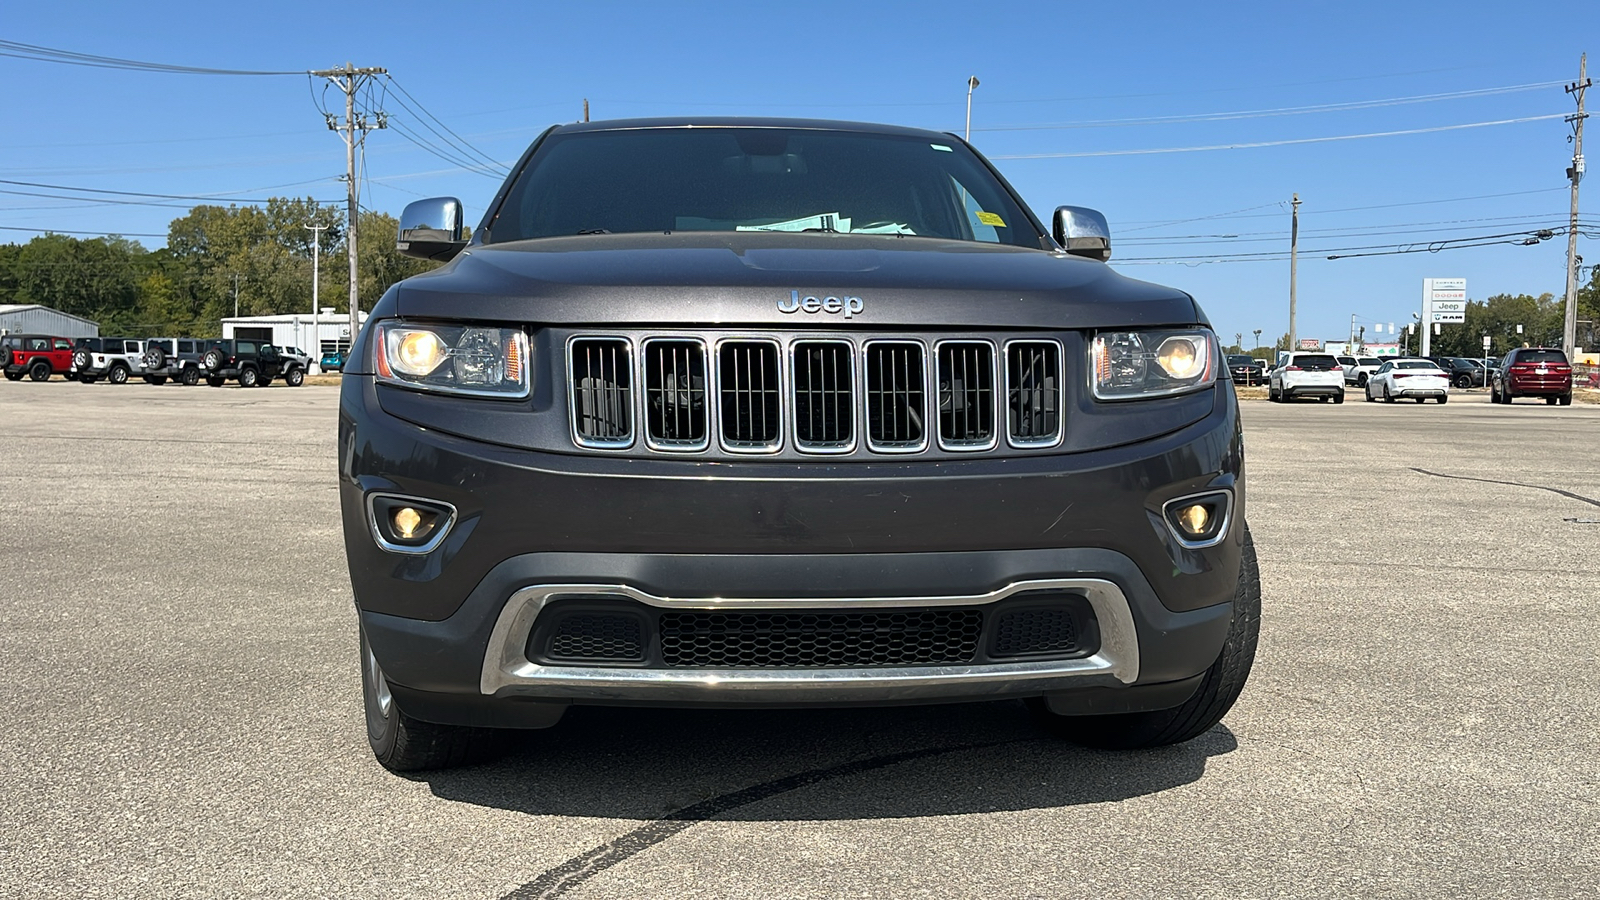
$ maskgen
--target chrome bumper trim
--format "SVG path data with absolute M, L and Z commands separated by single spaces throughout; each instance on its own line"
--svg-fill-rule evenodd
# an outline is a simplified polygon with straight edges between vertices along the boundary
M 514 593 L 501 611 L 489 639 L 480 680 L 482 694 L 571 700 L 721 702 L 879 701 L 974 698 L 1061 688 L 1063 679 L 1096 678 L 1132 685 L 1139 675 L 1138 639 L 1129 603 L 1117 585 L 1103 579 L 1071 578 L 1016 582 L 989 593 L 963 596 L 775 599 L 704 598 L 684 599 L 660 597 L 625 585 L 570 584 L 529 586 Z M 537 616 L 551 600 L 595 596 L 621 597 L 654 607 L 683 610 L 870 609 L 940 606 L 977 606 L 995 603 L 1023 591 L 1068 590 L 1083 592 L 1094 611 L 1101 634 L 1101 649 L 1089 658 L 976 665 L 830 669 L 662 669 L 586 666 L 542 666 L 527 660 L 525 649 Z

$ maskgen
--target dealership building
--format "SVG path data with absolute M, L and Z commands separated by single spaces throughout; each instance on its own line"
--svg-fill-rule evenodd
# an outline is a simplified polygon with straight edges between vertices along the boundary
M 99 335 L 99 323 L 36 304 L 0 304 L 0 334 L 39 334 L 67 338 L 94 337 Z
M 297 347 L 314 354 L 317 358 L 335 351 L 346 352 L 351 342 L 348 314 L 335 312 L 334 307 L 323 308 L 315 323 L 310 313 L 222 318 L 222 337 L 255 340 L 281 346 Z M 368 315 L 364 311 L 360 315 L 360 323 L 365 323 Z

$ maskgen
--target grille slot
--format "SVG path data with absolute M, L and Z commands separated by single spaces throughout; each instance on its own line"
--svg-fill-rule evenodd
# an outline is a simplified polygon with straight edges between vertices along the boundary
M 671 667 L 705 668 L 878 667 L 956 664 L 974 661 L 981 636 L 984 616 L 979 610 L 911 609 L 875 612 L 768 613 L 674 612 L 660 616 L 660 636 L 664 665 Z
M 1066 608 L 1019 608 L 1002 613 L 997 621 L 994 656 L 1005 657 L 1066 654 L 1079 649 L 1079 636 L 1073 613 Z
M 573 398 L 572 411 L 575 442 L 581 446 L 603 449 L 617 449 L 632 446 L 634 438 L 632 361 L 629 341 L 621 338 L 580 338 L 572 341 L 569 348 L 570 370 Z
M 637 616 L 627 614 L 575 613 L 561 618 L 549 640 L 548 658 L 554 661 L 587 662 L 642 662 L 645 658 L 644 622 Z
M 642 352 L 647 444 L 653 449 L 677 451 L 698 451 L 708 447 L 708 425 L 705 346 L 699 341 L 683 339 L 645 340 Z
M 915 342 L 881 341 L 867 344 L 865 359 L 865 383 L 868 447 L 879 452 L 916 452 L 925 448 L 927 441 L 926 427 L 925 366 L 923 345 Z
M 855 443 L 853 346 L 846 341 L 804 341 L 794 343 L 792 366 L 794 422 L 796 447 L 804 451 L 822 453 L 841 453 L 850 451 Z
M 781 447 L 781 396 L 780 349 L 774 341 L 728 341 L 719 345 L 719 397 L 720 433 L 723 446 L 733 452 L 773 452 Z
M 988 342 L 942 342 L 936 348 L 939 407 L 939 441 L 942 448 L 960 450 L 979 450 L 992 448 L 996 444 L 994 350 Z
M 1053 445 L 1061 440 L 1063 430 L 1061 408 L 1063 376 L 1061 370 L 1061 346 L 1053 341 L 1014 341 L 1006 346 L 1006 364 L 1008 439 L 1013 446 L 1021 447 Z

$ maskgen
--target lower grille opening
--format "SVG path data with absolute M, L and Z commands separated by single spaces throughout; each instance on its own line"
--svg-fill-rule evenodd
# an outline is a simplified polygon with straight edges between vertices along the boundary
M 781 385 L 778 347 L 776 343 L 765 341 L 728 341 L 719 346 L 719 393 L 722 443 L 729 449 L 739 451 L 774 451 L 781 445 Z
M 564 615 L 555 625 L 549 637 L 545 657 L 552 661 L 580 663 L 625 662 L 642 662 L 645 658 L 645 624 L 639 616 L 623 613 L 604 613 L 586 612 Z
M 975 659 L 983 631 L 983 613 L 977 610 L 911 609 L 879 612 L 749 613 L 689 612 L 662 614 L 659 624 L 662 657 L 665 666 L 692 668 L 890 667 L 967 663 Z
M 600 338 L 573 340 L 569 351 L 573 389 L 573 423 L 576 442 L 583 446 L 602 448 L 620 448 L 630 446 L 633 440 L 632 360 L 626 340 Z
M 1064 608 L 1037 608 L 1013 610 L 1003 613 L 997 623 L 994 655 L 1006 657 L 1069 653 L 1079 648 L 1078 627 L 1072 611 Z

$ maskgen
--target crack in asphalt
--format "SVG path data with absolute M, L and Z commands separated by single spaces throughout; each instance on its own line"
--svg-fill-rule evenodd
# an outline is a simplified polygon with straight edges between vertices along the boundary
M 640 826 L 602 845 L 561 863 L 503 896 L 500 900 L 546 900 L 562 896 L 602 872 L 702 822 L 729 811 L 804 787 L 920 759 L 971 750 L 979 750 L 1021 742 L 1026 739 L 1013 740 L 924 749 L 885 755 L 804 772 L 756 785 L 698 802 Z
M 1595 506 L 1600 508 L 1600 501 L 1562 489 L 1540 485 L 1517 482 L 1440 473 L 1431 471 L 1416 467 L 1408 467 L 1414 472 L 1435 477 L 1458 480 L 1465 480 L 1548 491 L 1562 496 Z

